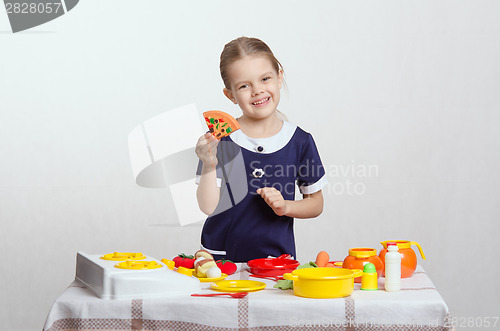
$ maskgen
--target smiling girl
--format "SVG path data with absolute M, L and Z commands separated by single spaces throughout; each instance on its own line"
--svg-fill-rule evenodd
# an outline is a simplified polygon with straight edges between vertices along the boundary
M 218 141 L 209 132 L 200 138 L 195 149 L 200 161 L 197 173 L 197 196 L 200 209 L 209 216 L 203 227 L 201 240 L 202 248 L 213 254 L 216 259 L 224 258 L 237 262 L 246 262 L 252 259 L 285 254 L 296 255 L 293 227 L 294 218 L 314 218 L 321 214 L 323 209 L 322 187 L 327 183 L 321 160 L 312 136 L 300 128 L 286 121 L 277 109 L 280 99 L 280 92 L 283 82 L 283 68 L 270 49 L 263 41 L 255 38 L 240 37 L 226 44 L 220 58 L 220 73 L 225 86 L 223 90 L 224 95 L 241 109 L 242 114 L 237 120 L 241 129 Z M 295 183 L 299 188 L 304 199 L 295 201 Z M 242 167 L 234 166 L 239 155 L 242 160 Z M 222 207 L 228 201 L 232 201 L 229 208 Z

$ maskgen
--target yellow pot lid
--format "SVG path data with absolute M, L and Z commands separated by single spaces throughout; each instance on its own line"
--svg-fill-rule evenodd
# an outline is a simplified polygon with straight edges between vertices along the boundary
M 358 258 L 369 258 L 369 257 L 377 255 L 377 253 L 376 249 L 372 248 L 368 248 L 363 247 L 359 248 L 355 248 L 349 249 L 349 255 Z
M 141 253 L 121 252 L 116 252 L 112 253 L 106 254 L 100 257 L 101 259 L 106 260 L 118 261 L 137 260 L 141 260 L 146 258 L 146 256 Z
M 163 267 L 160 263 L 159 265 L 156 261 L 124 261 L 126 262 L 121 262 L 115 265 L 116 268 L 134 270 L 142 270 L 155 269 Z

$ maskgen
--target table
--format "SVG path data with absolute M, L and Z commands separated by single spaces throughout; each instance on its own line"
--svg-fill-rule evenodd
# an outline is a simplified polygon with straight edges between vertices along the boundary
M 292 290 L 282 290 L 273 288 L 275 281 L 249 277 L 249 271 L 245 265 L 239 265 L 238 271 L 226 279 L 253 279 L 265 282 L 268 286 L 264 290 L 251 293 L 243 299 L 237 299 L 226 297 L 202 297 L 180 296 L 165 298 L 144 299 L 102 300 L 90 292 L 79 281 L 73 281 L 53 305 L 45 322 L 44 331 L 69 330 L 287 330 L 292 328 L 314 330 L 451 330 L 451 317 L 446 304 L 421 266 L 418 266 L 413 276 L 402 280 L 402 287 L 400 292 L 387 292 L 383 290 L 384 278 L 379 278 L 379 291 L 362 291 L 359 284 L 355 283 L 355 290 L 350 297 L 335 299 L 312 299 L 295 296 Z M 209 288 L 209 283 L 202 283 L 201 293 L 214 293 Z

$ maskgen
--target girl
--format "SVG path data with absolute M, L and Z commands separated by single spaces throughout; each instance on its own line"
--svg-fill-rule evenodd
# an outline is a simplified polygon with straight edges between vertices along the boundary
M 220 71 L 225 87 L 223 91 L 226 97 L 241 108 L 242 116 L 237 119 L 241 128 L 219 142 L 208 132 L 197 141 L 196 152 L 200 160 L 197 173 L 197 199 L 201 210 L 209 216 L 204 225 L 201 238 L 202 248 L 213 254 L 215 259 L 223 258 L 237 262 L 246 262 L 252 259 L 289 254 L 296 257 L 293 227 L 293 218 L 311 218 L 319 216 L 323 209 L 322 188 L 327 182 L 318 151 L 311 135 L 300 128 L 282 119 L 282 115 L 277 109 L 280 99 L 280 91 L 283 81 L 283 68 L 270 49 L 263 41 L 255 38 L 240 37 L 226 44 L 220 58 Z M 304 199 L 295 201 L 295 182 L 299 187 Z

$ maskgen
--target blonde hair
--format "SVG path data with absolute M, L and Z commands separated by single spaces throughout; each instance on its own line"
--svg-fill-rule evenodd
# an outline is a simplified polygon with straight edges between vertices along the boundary
M 241 59 L 246 56 L 255 55 L 261 55 L 267 58 L 277 73 L 280 71 L 285 72 L 281 64 L 276 58 L 268 45 L 261 40 L 256 38 L 246 37 L 242 36 L 231 41 L 225 45 L 220 57 L 220 73 L 224 84 L 227 89 L 231 89 L 228 70 L 230 65 L 236 61 Z M 283 120 L 287 120 L 286 116 L 278 110 L 276 109 L 279 118 Z

